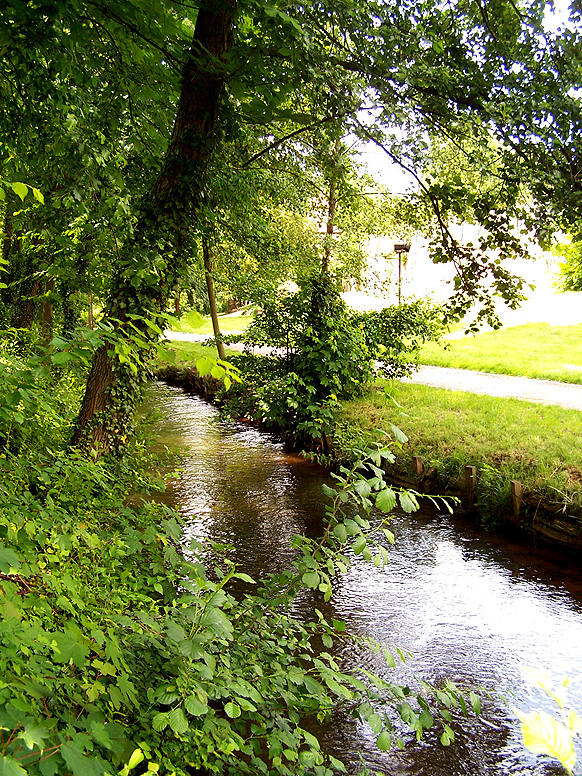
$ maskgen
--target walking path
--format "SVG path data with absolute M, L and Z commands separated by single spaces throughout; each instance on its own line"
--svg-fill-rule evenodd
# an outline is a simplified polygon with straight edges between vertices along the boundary
M 500 397 L 515 398 L 537 403 L 561 406 L 565 408 L 582 411 L 582 385 L 578 385 L 553 381 L 472 371 L 468 370 L 430 366 L 423 366 L 409 378 L 404 378 L 402 382 L 409 382 L 452 390 L 463 391 Z M 185 341 L 204 341 L 209 336 L 166 331 L 165 335 L 169 339 Z M 272 352 L 270 348 L 258 349 L 254 352 Z M 242 349 L 242 346 L 229 345 L 233 349 Z
M 427 366 L 421 366 L 418 371 L 404 381 L 452 390 L 463 391 L 500 397 L 511 397 L 533 402 L 559 406 L 582 411 L 582 385 L 578 385 L 546 380 L 533 379 L 522 377 L 479 372 L 461 369 Z

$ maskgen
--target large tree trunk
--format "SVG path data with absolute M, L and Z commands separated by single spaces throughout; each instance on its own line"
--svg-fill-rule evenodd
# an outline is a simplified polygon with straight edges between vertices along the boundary
M 198 13 L 190 56 L 184 68 L 182 88 L 170 144 L 153 191 L 145 192 L 142 202 L 141 215 L 132 243 L 123 247 L 118 286 L 109 303 L 108 312 L 121 335 L 127 321 L 140 328 L 145 339 L 153 337 L 148 327 L 132 316 L 148 316 L 148 311 L 162 312 L 184 268 L 185 260 L 183 247 L 199 206 L 206 171 L 216 145 L 218 110 L 227 73 L 224 56 L 232 46 L 232 22 L 237 0 L 208 0 Z M 117 438 L 123 440 L 129 428 L 144 378 L 145 369 L 138 359 L 133 361 L 133 371 L 125 357 L 117 357 L 114 343 L 100 347 L 95 356 L 72 443 L 107 453 Z M 165 270 L 152 282 L 150 274 L 135 288 L 135 262 L 146 262 L 155 255 L 165 263 Z M 120 341 L 118 351 L 130 344 L 127 337 L 126 342 Z

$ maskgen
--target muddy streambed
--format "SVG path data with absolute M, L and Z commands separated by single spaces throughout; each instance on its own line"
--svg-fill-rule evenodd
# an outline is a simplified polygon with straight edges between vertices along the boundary
M 405 666 L 390 670 L 375 655 L 353 648 L 338 654 L 347 670 L 362 666 L 405 684 L 417 676 L 437 683 L 448 677 L 464 687 L 493 689 L 508 699 L 508 705 L 495 694 L 485 702 L 483 717 L 463 720 L 455 744 L 445 749 L 429 736 L 424 743 L 407 742 L 404 751 L 375 752 L 374 735 L 366 726 L 338 716 L 319 734 L 327 750 L 343 759 L 354 774 L 363 762 L 391 776 L 443 776 L 515 774 L 542 776 L 564 773 L 559 766 L 525 751 L 521 745 L 518 722 L 510 708 L 555 710 L 552 704 L 528 677 L 527 668 L 548 670 L 557 683 L 567 675 L 570 679 L 569 704 L 582 713 L 582 568 L 545 548 L 540 549 L 484 534 L 470 524 L 448 517 L 395 516 L 391 525 L 396 538 L 387 569 L 380 570 L 358 558 L 348 573 L 339 580 L 324 614 L 346 621 L 351 632 L 412 653 Z M 286 451 L 278 440 L 247 425 L 222 421 L 214 407 L 177 389 L 157 384 L 151 387 L 147 404 L 164 414 L 154 430 L 160 442 L 182 452 L 183 473 L 173 482 L 165 497 L 186 516 L 185 538 L 206 537 L 233 545 L 230 557 L 255 578 L 288 565 L 294 555 L 288 541 L 297 532 L 317 533 L 323 516 L 322 471 Z M 298 602 L 299 614 L 307 615 L 316 602 L 309 592 Z

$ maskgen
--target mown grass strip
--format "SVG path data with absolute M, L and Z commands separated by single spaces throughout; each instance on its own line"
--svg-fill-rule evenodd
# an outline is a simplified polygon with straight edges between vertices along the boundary
M 337 444 L 348 446 L 347 442 L 362 444 L 374 434 L 374 428 L 388 428 L 391 422 L 404 431 L 409 440 L 397 454 L 397 465 L 406 471 L 413 472 L 413 456 L 421 456 L 427 467 L 434 467 L 441 483 L 461 482 L 465 465 L 476 465 L 478 470 L 478 506 L 486 517 L 496 520 L 510 509 L 510 480 L 516 479 L 522 482 L 525 492 L 535 492 L 546 500 L 577 515 L 582 509 L 582 456 L 579 449 L 582 436 L 582 413 L 557 407 L 534 404 L 516 399 L 505 399 L 410 384 L 378 382 L 374 390 L 361 399 L 345 403 L 337 434 Z
M 424 364 L 530 377 L 582 384 L 582 324 L 570 326 L 554 326 L 544 323 L 532 323 L 450 340 L 440 344 L 428 343 L 422 347 L 420 361 Z

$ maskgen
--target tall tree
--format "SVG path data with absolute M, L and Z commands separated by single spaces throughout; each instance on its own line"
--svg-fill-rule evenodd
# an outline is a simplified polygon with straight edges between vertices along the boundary
M 170 142 L 161 171 L 151 191 L 147 192 L 141 205 L 141 213 L 133 238 L 127 242 L 120 260 L 120 281 L 110 304 L 109 315 L 123 325 L 129 323 L 132 315 L 139 321 L 145 309 L 163 310 L 171 296 L 174 284 L 180 278 L 186 258 L 185 244 L 202 194 L 207 168 L 217 142 L 218 109 L 227 73 L 225 58 L 233 44 L 232 25 L 236 0 L 215 1 L 199 10 L 190 53 L 184 68 L 181 92 Z M 124 435 L 139 396 L 140 382 L 128 364 L 117 361 L 109 343 L 105 343 L 95 354 L 73 441 L 108 450 L 116 435 Z M 163 273 L 159 280 L 154 272 L 154 283 L 147 271 L 162 267 Z M 136 282 L 136 273 L 141 273 L 142 283 Z
M 482 143 L 493 128 L 506 150 L 506 201 L 523 178 L 554 223 L 579 212 L 579 159 L 574 143 L 580 124 L 578 35 L 571 32 L 552 37 L 543 29 L 544 5 L 536 0 L 493 0 L 485 6 L 478 0 L 437 5 L 427 0 L 345 0 L 311 3 L 246 0 L 208 0 L 193 8 L 164 0 L 66 0 L 47 6 L 8 0 L 0 16 L 0 42 L 5 55 L 3 116 L 23 164 L 29 158 L 31 171 L 49 171 L 56 159 L 60 178 L 46 186 L 67 191 L 66 203 L 83 202 L 89 225 L 99 222 L 99 209 L 112 198 L 99 195 L 112 184 L 100 174 L 85 196 L 78 184 L 90 160 L 104 157 L 87 138 L 105 136 L 104 151 L 134 149 L 126 164 L 132 187 L 114 194 L 115 210 L 124 199 L 128 212 L 109 257 L 115 283 L 107 307 L 109 322 L 119 335 L 96 353 L 75 441 L 108 447 L 124 429 L 139 392 L 139 354 L 132 345 L 131 330 L 147 345 L 149 329 L 174 292 L 187 263 L 188 245 L 220 133 L 227 137 L 238 127 L 251 125 L 262 138 L 259 153 L 265 156 L 325 122 L 338 121 L 348 130 L 379 144 L 397 162 L 414 171 L 422 170 L 427 135 L 443 134 L 454 140 L 470 136 Z M 475 283 L 461 283 L 457 292 L 470 300 L 498 265 L 489 258 L 503 230 L 491 230 L 491 242 L 470 250 L 447 238 L 446 228 L 435 258 L 454 262 L 461 278 L 473 278 Z M 467 189 L 440 185 L 429 185 L 426 199 L 436 214 L 462 209 Z M 92 129 L 76 139 L 75 175 L 70 178 L 60 132 L 53 129 L 64 122 L 72 133 L 80 126 Z M 60 120 L 45 125 L 53 130 L 45 166 L 31 129 L 49 119 L 55 104 Z M 150 116 L 158 117 L 151 169 L 141 161 L 139 151 L 148 147 L 146 130 Z M 484 200 L 477 217 L 493 227 L 500 216 L 493 202 Z M 162 142 L 172 110 L 176 110 L 168 150 L 161 154 Z M 507 274 L 498 285 L 501 294 L 510 291 L 511 279 Z M 186 49 L 184 34 L 193 30 L 191 45 Z M 62 236 L 71 218 L 59 222 Z M 97 87 L 105 83 L 103 100 Z

